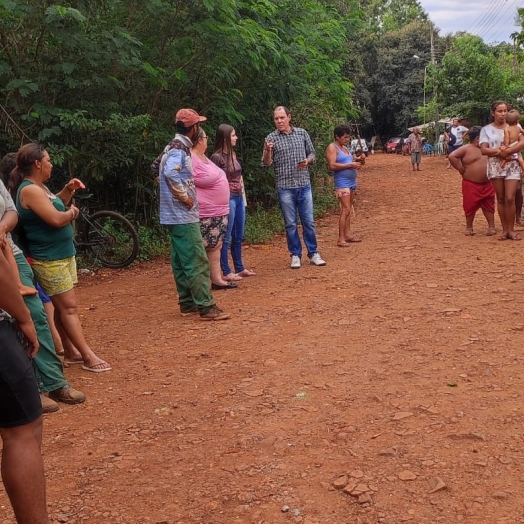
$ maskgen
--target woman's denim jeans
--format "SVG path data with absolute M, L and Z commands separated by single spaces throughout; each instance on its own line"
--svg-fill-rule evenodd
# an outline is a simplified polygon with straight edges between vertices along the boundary
M 232 272 L 228 260 L 228 256 L 229 246 L 231 246 L 231 253 L 236 274 L 245 269 L 242 259 L 242 243 L 244 235 L 245 219 L 245 206 L 242 195 L 234 195 L 230 197 L 230 210 L 228 220 L 228 226 L 221 250 L 221 256 L 220 260 L 222 273 L 226 276 Z
M 302 246 L 298 232 L 297 223 L 299 217 L 302 225 L 304 242 L 306 246 L 308 257 L 310 257 L 317 252 L 317 243 L 314 219 L 313 200 L 311 186 L 308 185 L 300 188 L 286 189 L 277 189 L 278 198 L 284 219 L 288 248 L 291 255 L 301 257 L 302 253 Z

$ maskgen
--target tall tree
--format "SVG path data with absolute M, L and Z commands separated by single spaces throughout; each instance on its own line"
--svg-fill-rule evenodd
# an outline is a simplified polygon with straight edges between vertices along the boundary
M 447 52 L 435 77 L 437 83 L 441 108 L 449 115 L 458 115 L 469 118 L 473 123 L 485 123 L 489 114 L 490 106 L 493 100 L 513 98 L 511 91 L 511 68 L 496 58 L 493 46 L 486 45 L 478 36 L 466 35 L 454 39 L 452 49 Z
M 275 104 L 291 104 L 296 120 L 323 133 L 331 118 L 345 114 L 351 106 L 351 83 L 342 75 L 346 29 L 342 12 L 333 0 L 305 0 L 299 4 L 285 0 L 107 0 L 72 0 L 56 3 L 37 0 L 0 0 L 0 114 L 7 125 L 0 130 L 0 149 L 4 151 L 30 139 L 43 141 L 51 151 L 56 164 L 94 183 L 107 201 L 118 199 L 117 205 L 123 206 L 134 200 L 134 209 L 154 194 L 148 190 L 147 166 L 171 135 L 174 110 L 185 105 L 206 113 L 211 128 L 225 121 L 238 126 L 242 134 L 243 154 L 255 166 L 263 136 L 271 126 L 270 113 Z

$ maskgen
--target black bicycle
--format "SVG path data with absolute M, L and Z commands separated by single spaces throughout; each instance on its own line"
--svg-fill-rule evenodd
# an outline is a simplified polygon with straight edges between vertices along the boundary
M 77 250 L 89 253 L 105 267 L 114 268 L 121 268 L 129 266 L 137 257 L 139 250 L 139 241 L 137 233 L 134 227 L 128 219 L 116 212 L 103 210 L 90 214 L 86 201 L 93 196 L 87 193 L 86 195 L 75 195 L 74 203 L 79 209 L 79 214 L 75 224 L 76 232 L 74 242 Z

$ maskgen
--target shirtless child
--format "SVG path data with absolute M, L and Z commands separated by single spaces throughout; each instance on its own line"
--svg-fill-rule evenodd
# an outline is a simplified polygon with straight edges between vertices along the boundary
M 500 148 L 503 150 L 516 145 L 519 141 L 521 134 L 524 134 L 524 130 L 520 125 L 520 114 L 517 110 L 513 109 L 506 114 L 506 121 L 508 125 L 504 130 L 504 145 Z M 524 160 L 520 153 L 514 153 L 508 158 L 501 160 L 500 165 L 502 169 L 509 160 L 517 160 L 523 173 L 524 173 Z
M 487 177 L 487 157 L 482 155 L 479 144 L 480 126 L 474 126 L 469 131 L 470 144 L 461 147 L 449 154 L 450 163 L 462 176 L 463 206 L 466 218 L 466 236 L 474 236 L 473 222 L 477 211 L 480 207 L 488 223 L 487 235 L 492 237 L 496 232 L 494 220 L 495 204 L 495 192 L 491 182 Z

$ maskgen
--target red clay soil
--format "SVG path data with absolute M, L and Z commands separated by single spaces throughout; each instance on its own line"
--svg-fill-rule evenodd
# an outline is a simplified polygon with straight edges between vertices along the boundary
M 78 291 L 82 321 L 89 342 L 113 365 L 113 372 L 95 375 L 71 366 L 65 371 L 73 386 L 87 393 L 88 401 L 82 406 L 62 406 L 60 412 L 45 417 L 44 451 L 50 514 L 54 523 L 204 524 L 365 524 L 432 523 L 505 524 L 524 523 L 523 484 L 524 480 L 523 413 L 524 372 L 521 263 L 524 242 L 501 242 L 485 235 L 488 226 L 480 213 L 475 223 L 476 236 L 465 237 L 459 174 L 445 169 L 445 158 L 423 157 L 421 173 L 412 174 L 407 156 L 372 155 L 361 173 L 354 231 L 364 240 L 346 249 L 337 248 L 336 215 L 317 222 L 320 251 L 328 266 L 291 269 L 283 235 L 264 246 L 245 247 L 245 260 L 259 275 L 244 279 L 237 290 L 215 292 L 217 303 L 233 315 L 228 322 L 202 322 L 196 317 L 180 317 L 169 260 L 158 260 L 121 271 L 100 270 L 93 276 L 82 276 Z M 2 489 L 0 523 L 13 523 L 12 513 Z

